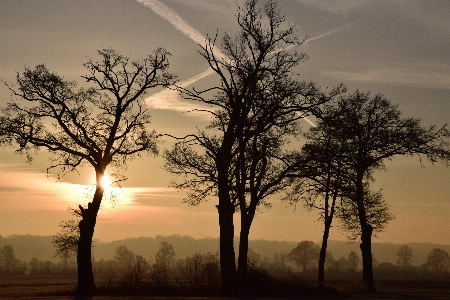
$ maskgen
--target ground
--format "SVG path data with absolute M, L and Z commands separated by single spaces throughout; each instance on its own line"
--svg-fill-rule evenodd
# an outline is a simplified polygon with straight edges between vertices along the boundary
M 361 299 L 433 299 L 449 299 L 450 291 L 450 282 L 447 280 L 435 280 L 431 281 L 421 280 L 381 280 L 377 282 L 378 293 L 374 294 L 369 294 L 358 292 L 358 284 L 349 280 L 331 281 L 330 285 L 344 292 L 344 296 L 338 299 L 348 299 L 352 300 Z M 0 276 L 0 299 L 39 299 L 62 300 L 86 300 L 82 298 L 74 298 L 71 294 L 76 285 L 76 275 L 43 275 L 37 276 L 25 275 L 23 276 Z M 98 300 L 117 299 L 134 300 L 151 299 L 155 300 L 166 299 L 182 300 L 213 299 L 220 299 L 212 297 L 211 298 L 179 297 L 150 297 L 128 296 L 104 296 L 100 295 L 90 298 L 90 300 Z M 323 296 L 316 296 L 303 299 L 329 299 L 329 297 Z

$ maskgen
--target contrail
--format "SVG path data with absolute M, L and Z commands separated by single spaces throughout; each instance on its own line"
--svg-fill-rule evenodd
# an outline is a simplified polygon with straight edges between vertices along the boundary
M 321 35 L 308 39 L 305 39 L 307 40 L 303 43 L 306 43 L 322 38 L 334 33 L 343 29 L 349 26 L 350 25 L 346 25 L 344 26 L 343 26 L 339 28 L 332 30 Z
M 154 12 L 166 20 L 178 30 L 196 43 L 201 44 L 205 43 L 206 37 L 180 17 L 178 13 L 163 3 L 157 0 L 135 0 L 146 7 L 150 8 Z M 182 112 L 193 111 L 198 108 L 198 105 L 180 100 L 178 92 L 173 90 L 164 90 L 145 99 L 147 105 L 152 108 L 157 109 L 167 109 Z M 215 73 L 209 66 L 207 70 L 184 81 L 178 83 L 178 86 L 182 87 L 186 87 L 196 82 L 201 79 Z M 225 56 L 219 49 L 215 48 L 214 52 L 217 58 L 224 60 Z M 196 115 L 205 115 L 205 113 L 197 112 Z
M 138 2 L 154 11 L 157 14 L 165 19 L 181 32 L 193 40 L 197 43 L 203 43 L 205 40 L 204 36 L 198 31 L 191 26 L 185 21 L 173 10 L 164 4 L 156 0 L 136 0 Z
M 201 33 L 190 25 L 178 15 L 178 13 L 163 3 L 157 0 L 136 0 L 136 1 L 149 8 L 154 12 L 166 20 L 182 33 L 184 34 L 198 44 L 204 44 L 206 39 Z M 220 59 L 224 59 L 225 55 L 218 49 L 214 49 L 214 54 Z
M 198 44 L 205 43 L 206 37 L 180 17 L 178 13 L 163 3 L 157 0 L 135 0 L 151 10 L 166 20 L 182 33 L 184 34 Z M 147 105 L 156 109 L 167 109 L 184 112 L 193 110 L 199 106 L 192 104 L 188 104 L 180 100 L 177 91 L 169 90 L 165 90 L 148 97 L 146 100 Z M 201 79 L 214 73 L 212 69 L 208 68 L 207 70 L 184 81 L 178 83 L 179 86 L 186 87 L 196 82 Z M 323 34 L 306 40 L 304 44 L 327 36 L 343 29 L 349 25 L 346 25 Z M 214 53 L 218 59 L 225 59 L 225 55 L 218 48 L 214 48 Z M 286 51 L 298 45 L 291 45 L 283 49 L 273 52 Z M 313 126 L 317 126 L 306 117 L 303 118 Z

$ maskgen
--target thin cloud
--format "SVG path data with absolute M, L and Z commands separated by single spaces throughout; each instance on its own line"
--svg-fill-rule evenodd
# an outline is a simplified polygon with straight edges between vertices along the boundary
M 156 0 L 136 0 L 138 2 L 154 11 L 157 14 L 165 19 L 181 32 L 190 38 L 197 43 L 203 43 L 205 40 L 204 36 L 198 31 L 191 26 L 185 21 L 173 10 L 164 4 Z
M 166 5 L 157 0 L 136 0 L 136 1 L 149 8 L 154 12 L 160 16 L 165 19 L 179 31 L 184 34 L 198 44 L 204 44 L 207 38 L 197 30 L 190 25 L 178 15 L 178 13 Z M 215 55 L 220 59 L 224 59 L 225 55 L 218 49 L 214 49 Z
M 202 111 L 197 110 L 206 107 L 202 106 L 197 103 L 190 101 L 182 100 L 177 90 L 166 89 L 162 91 L 152 95 L 146 98 L 145 102 L 147 106 L 153 109 L 171 110 L 183 113 L 190 113 L 187 115 L 208 119 L 211 117 L 210 114 Z M 183 88 L 185 88 L 191 85 L 199 80 L 208 76 L 212 74 L 213 70 L 209 67 L 207 70 L 199 74 L 184 81 L 179 82 L 177 85 Z
M 326 76 L 341 80 L 350 81 L 363 82 L 392 83 L 404 85 L 416 86 L 425 88 L 442 89 L 450 90 L 450 68 L 446 67 L 439 71 L 435 70 L 426 70 L 422 67 L 415 67 L 403 68 L 388 67 L 384 68 L 378 68 L 356 71 L 350 71 L 332 70 L 322 73 Z
M 368 1 L 360 0 L 339 0 L 335 1 L 313 0 L 297 0 L 297 2 L 306 4 L 313 7 L 316 7 L 321 9 L 335 14 L 346 15 L 350 12 L 363 5 Z
M 158 109 L 169 110 L 186 113 L 190 111 L 190 115 L 203 118 L 210 118 L 210 114 L 197 110 L 203 108 L 197 103 L 183 101 L 176 90 L 172 90 L 166 89 L 145 99 L 147 106 L 153 109 Z M 135 0 L 151 10 L 166 20 L 182 33 L 184 34 L 198 44 L 204 43 L 206 41 L 206 37 L 180 17 L 178 13 L 164 4 L 157 0 Z M 193 84 L 199 80 L 208 76 L 214 73 L 212 69 L 208 68 L 207 70 L 182 82 L 178 83 L 178 85 L 184 88 Z M 318 36 L 306 40 L 305 43 L 311 42 L 330 35 L 347 27 L 348 25 L 330 31 Z M 225 55 L 217 48 L 215 48 L 214 53 L 218 59 L 225 59 Z M 298 45 L 291 45 L 279 51 L 287 51 L 297 46 Z M 312 121 L 305 117 L 304 120 L 314 127 L 316 126 Z
M 346 25 L 341 27 L 340 27 L 336 29 L 329 31 L 325 33 L 306 40 L 304 43 L 308 43 L 322 38 L 330 35 L 343 29 L 348 27 L 350 25 Z
M 80 204 L 84 205 L 90 201 L 94 190 L 93 185 L 85 184 L 75 184 L 67 182 L 57 182 L 55 176 L 36 171 L 26 168 L 22 168 L 17 164 L 11 164 L 0 162 L 0 209 L 4 209 L 27 210 L 31 209 L 42 210 L 65 210 L 69 207 L 76 208 Z M 104 198 L 101 205 L 106 208 L 117 207 L 113 210 L 107 209 L 111 213 L 119 212 L 123 209 L 131 209 L 146 206 L 153 206 L 152 201 L 158 199 L 177 198 L 175 189 L 164 187 L 124 187 L 120 188 L 109 188 L 105 190 Z M 112 193 L 115 197 L 115 201 L 111 200 Z

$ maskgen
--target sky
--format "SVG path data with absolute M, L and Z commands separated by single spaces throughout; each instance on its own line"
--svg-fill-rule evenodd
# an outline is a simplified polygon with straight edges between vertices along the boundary
M 287 22 L 296 26 L 298 38 L 307 40 L 296 49 L 310 57 L 296 69 L 300 80 L 313 80 L 325 90 L 344 82 L 350 91 L 359 90 L 374 94 L 381 93 L 400 108 L 405 116 L 421 118 L 424 125 L 442 125 L 450 121 L 450 5 L 449 1 L 350 1 L 280 0 L 279 7 Z M 83 84 L 80 76 L 85 74 L 82 64 L 90 58 L 95 58 L 97 50 L 110 47 L 133 59 L 144 57 L 158 47 L 165 47 L 170 53 L 170 71 L 178 76 L 181 85 L 189 88 L 211 86 L 219 82 L 198 52 L 206 36 L 222 36 L 226 32 L 233 35 L 237 32 L 236 9 L 241 0 L 86 0 L 70 1 L 48 0 L 0 0 L 0 79 L 14 83 L 16 73 L 43 63 L 51 70 L 69 80 L 76 80 Z M 121 190 L 113 190 L 118 200 L 112 203 L 107 196 L 99 213 L 94 238 L 104 241 L 133 237 L 180 234 L 198 238 L 219 236 L 219 229 L 216 198 L 193 208 L 182 202 L 186 194 L 168 187 L 172 177 L 164 170 L 162 157 L 145 157 L 129 162 L 128 179 Z M 66 210 L 88 202 L 94 171 L 86 165 L 78 174 L 70 174 L 58 182 L 55 175 L 45 173 L 49 164 L 47 152 L 39 151 L 30 165 L 25 162 L 25 157 L 15 154 L 11 148 L 1 148 L 0 153 L 0 235 L 22 234 L 55 235 L 60 221 L 72 218 Z M 396 217 L 374 241 L 397 243 L 420 242 L 450 244 L 450 168 L 438 164 L 432 165 L 415 157 L 400 157 L 386 163 L 386 170 L 377 173 L 375 187 L 381 188 Z M 294 241 L 311 240 L 318 242 L 324 229 L 317 211 L 308 212 L 300 204 L 293 208 L 273 198 L 272 208 L 260 210 L 252 225 L 250 239 L 284 240 Z M 152 117 L 151 127 L 160 132 L 182 137 L 208 124 L 208 118 L 201 114 L 190 112 L 197 104 L 180 98 L 175 92 L 157 90 L 145 100 Z M 0 107 L 4 107 L 11 98 L 8 88 L 0 84 Z M 330 239 L 346 240 L 336 224 L 332 229 Z M 239 219 L 235 215 L 235 236 L 239 235 Z M 160 144 L 161 151 L 170 146 L 171 140 Z M 305 122 L 304 130 L 310 125 Z

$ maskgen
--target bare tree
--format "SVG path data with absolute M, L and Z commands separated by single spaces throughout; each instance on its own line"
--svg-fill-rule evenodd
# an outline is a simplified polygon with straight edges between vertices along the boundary
M 342 129 L 340 125 L 340 116 L 333 107 L 329 106 L 329 109 L 322 109 L 321 116 L 316 127 L 311 127 L 304 136 L 307 142 L 303 145 L 300 157 L 302 168 L 299 172 L 297 177 L 293 177 L 292 186 L 287 195 L 283 200 L 288 201 L 290 204 L 303 203 L 308 210 L 315 209 L 319 210 L 321 219 L 323 220 L 324 228 L 318 266 L 318 282 L 319 286 L 324 286 L 325 274 L 325 266 L 327 251 L 327 245 L 331 227 L 335 213 L 340 209 L 339 204 L 344 196 L 346 181 L 350 176 L 351 169 L 345 168 L 344 153 L 346 150 L 346 144 L 347 134 Z
M 396 218 L 390 210 L 388 202 L 385 200 L 381 190 L 373 193 L 370 189 L 369 183 L 366 181 L 364 185 L 364 199 L 363 197 L 366 218 L 373 230 L 372 235 L 375 236 L 379 233 L 384 231 L 388 223 Z M 344 198 L 337 213 L 338 218 L 340 223 L 339 226 L 347 235 L 348 240 L 356 241 L 362 234 L 358 212 L 358 208 L 355 199 L 356 195 L 354 190 L 352 191 L 348 191 L 347 196 L 349 198 Z
M 127 276 L 134 263 L 134 262 L 136 255 L 124 245 L 122 245 L 115 248 L 114 259 L 118 264 L 119 268 L 119 272 L 122 280 L 124 280 Z
M 356 272 L 360 263 L 360 259 L 356 252 L 352 251 L 351 251 L 347 257 L 348 271 L 352 273 Z
M 169 269 L 174 262 L 175 252 L 172 244 L 165 241 L 161 241 L 159 249 L 155 256 L 155 263 L 153 266 L 153 277 L 155 281 L 156 279 L 157 284 L 167 283 L 167 273 Z
M 318 260 L 319 255 L 320 247 L 315 244 L 314 242 L 310 241 L 302 241 L 293 249 L 289 252 L 288 257 L 296 263 L 300 267 L 302 267 L 303 273 L 307 271 L 308 266 Z
M 72 256 L 77 255 L 79 239 L 79 230 L 78 226 L 79 220 L 74 219 L 71 219 L 60 222 L 58 226 L 61 230 L 53 236 L 52 243 L 55 248 L 55 256 L 58 256 L 62 261 L 65 273 L 67 270 L 67 266 L 69 261 Z
M 175 77 L 168 73 L 168 59 L 169 53 L 160 47 L 145 59 L 133 61 L 111 49 L 98 50 L 99 61 L 90 60 L 84 64 L 88 75 L 82 76 L 91 87 L 76 89 L 76 82 L 66 81 L 56 74 L 51 72 L 43 65 L 38 65 L 34 70 L 26 68 L 22 75 L 17 74 L 17 85 L 7 84 L 16 100 L 10 103 L 2 110 L 0 126 L 1 142 L 18 145 L 16 152 L 23 153 L 30 159 L 34 149 L 43 148 L 51 153 L 51 165 L 46 171 L 56 169 L 59 178 L 68 172 L 75 171 L 87 163 L 96 171 L 96 187 L 92 202 L 85 207 L 79 206 L 82 219 L 79 223 L 80 236 L 78 246 L 78 281 L 77 294 L 92 294 L 95 289 L 91 260 L 91 247 L 97 216 L 104 192 L 101 182 L 107 167 L 109 172 L 116 175 L 116 180 L 124 179 L 123 175 L 127 162 L 143 153 L 157 153 L 156 133 L 146 128 L 150 122 L 150 116 L 143 106 L 143 98 L 149 89 L 172 84 Z
M 433 248 L 431 252 L 428 255 L 426 265 L 430 267 L 434 272 L 437 275 L 444 274 L 442 273 L 448 272 L 450 264 L 450 255 L 444 250 L 440 248 Z
M 409 269 L 407 268 L 411 267 L 411 263 L 413 255 L 412 250 L 408 245 L 402 245 L 397 252 L 397 264 L 400 268 L 405 269 Z
M 422 126 L 419 119 L 402 117 L 401 111 L 394 105 L 380 94 L 373 96 L 356 91 L 352 94 L 340 97 L 336 102 L 324 104 L 332 107 L 341 115 L 341 126 L 343 131 L 347 133 L 350 138 L 346 140 L 346 148 L 344 159 L 347 167 L 353 170 L 354 176 L 350 179 L 354 196 L 350 198 L 356 208 L 361 236 L 361 247 L 363 262 L 363 280 L 366 284 L 368 291 L 375 291 L 373 276 L 371 242 L 374 226 L 368 216 L 366 196 L 365 186 L 375 170 L 383 169 L 385 160 L 400 155 L 416 155 L 425 157 L 432 163 L 440 161 L 448 164 L 450 157 L 450 149 L 448 140 L 450 133 L 445 125 L 440 128 L 433 126 L 427 128 Z
M 247 267 L 248 235 L 256 209 L 269 196 L 287 186 L 284 179 L 290 168 L 289 156 L 281 151 L 286 144 L 288 135 L 295 135 L 293 126 L 303 117 L 329 98 L 310 82 L 302 82 L 292 79 L 294 68 L 307 57 L 296 52 L 287 52 L 288 47 L 298 45 L 293 25 L 285 27 L 285 19 L 280 14 L 274 1 L 267 1 L 262 12 L 256 0 L 251 0 L 238 9 L 237 18 L 241 30 L 234 39 L 227 34 L 223 37 L 221 47 L 223 54 L 216 50 L 215 40 L 208 39 L 201 53 L 221 81 L 220 85 L 202 91 L 192 90 L 181 90 L 185 98 L 204 103 L 210 107 L 207 111 L 213 118 L 211 125 L 195 134 L 187 136 L 176 144 L 172 150 L 165 152 L 167 171 L 181 177 L 181 181 L 172 183 L 175 187 L 188 190 L 187 202 L 195 206 L 210 196 L 218 196 L 218 208 L 220 232 L 221 285 L 223 293 L 232 295 L 236 290 L 236 277 L 235 256 L 233 244 L 234 234 L 233 216 L 238 208 L 241 213 L 241 241 L 239 255 L 240 278 L 245 278 Z M 216 92 L 212 98 L 205 96 L 212 91 Z
M 0 250 L 0 272 L 4 274 L 13 274 L 18 263 L 19 262 L 15 256 L 14 248 L 10 245 L 4 245 Z

